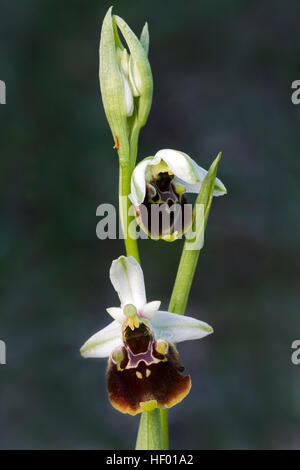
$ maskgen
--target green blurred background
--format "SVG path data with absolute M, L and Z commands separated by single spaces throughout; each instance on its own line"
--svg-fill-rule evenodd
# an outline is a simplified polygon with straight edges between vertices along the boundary
M 150 57 L 155 87 L 152 111 L 140 140 L 140 159 L 166 147 L 184 150 L 206 169 L 220 150 L 224 151 L 218 174 L 228 187 L 228 197 L 215 198 L 187 311 L 214 326 L 215 334 L 202 341 L 179 344 L 181 360 L 192 377 L 193 389 L 184 402 L 170 410 L 171 448 L 206 449 L 300 448 L 300 366 L 291 365 L 291 342 L 300 338 L 299 305 L 299 139 L 300 107 L 291 103 L 291 82 L 300 78 L 299 1 L 238 0 L 140 1 L 121 0 L 114 3 L 115 11 L 139 34 L 146 19 L 150 29 Z M 121 240 L 101 241 L 96 238 L 96 207 L 103 202 L 117 203 L 118 162 L 101 103 L 98 80 L 98 46 L 101 23 L 110 1 L 0 0 L 0 78 L 7 84 L 7 105 L 0 106 L 1 274 L 0 336 L 7 343 L 7 365 L 0 367 L 0 448 L 5 449 L 122 449 L 133 448 L 139 419 L 117 413 L 108 402 L 105 385 L 106 360 L 82 360 L 78 349 L 91 334 L 110 322 L 105 308 L 118 302 L 107 275 L 112 260 L 125 252 Z M 140 246 L 149 300 L 162 298 L 162 307 L 166 310 L 183 244 L 145 241 Z

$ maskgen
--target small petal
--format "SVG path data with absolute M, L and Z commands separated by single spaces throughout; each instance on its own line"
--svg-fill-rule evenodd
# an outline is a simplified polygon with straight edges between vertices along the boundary
M 82 356 L 86 358 L 97 358 L 108 357 L 112 352 L 115 348 L 119 347 L 123 344 L 122 337 L 122 329 L 120 323 L 116 321 L 114 321 L 95 334 L 87 340 L 80 350 Z
M 127 318 L 125 314 L 124 316 L 123 309 L 119 307 L 111 307 L 106 309 L 106 311 L 110 314 L 113 319 L 117 321 L 122 325 Z
M 120 256 L 118 259 L 113 261 L 110 270 L 110 278 L 114 288 L 117 292 L 119 296 L 121 304 L 121 308 L 128 304 L 132 304 L 139 310 L 146 302 L 146 298 L 144 280 L 143 272 L 138 262 L 131 255 L 130 257 Z
M 163 338 L 173 343 L 177 343 L 188 340 L 200 339 L 214 332 L 213 329 L 206 323 L 191 317 L 176 314 L 164 311 L 158 311 L 152 320 L 151 325 L 154 331 L 156 339 Z
M 140 76 L 136 66 L 133 60 L 132 56 L 130 56 L 129 63 L 129 78 L 130 82 L 133 92 L 134 97 L 140 96 L 141 92 L 141 86 L 142 88 Z
M 126 109 L 127 116 L 129 117 L 133 114 L 134 106 L 133 96 L 132 93 L 128 80 L 123 72 L 121 70 L 121 75 L 122 79 L 124 94 Z
M 148 320 L 152 320 L 152 319 L 158 310 L 161 304 L 161 301 L 153 301 L 148 303 L 143 306 L 139 313 L 140 313 L 141 316 L 148 319 Z

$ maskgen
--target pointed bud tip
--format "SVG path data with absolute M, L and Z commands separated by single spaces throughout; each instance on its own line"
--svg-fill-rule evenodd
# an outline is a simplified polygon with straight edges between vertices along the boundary
M 112 12 L 113 6 L 112 4 L 107 11 L 106 16 L 105 14 L 104 20 L 104 22 L 107 17 L 111 17 L 112 16 Z
M 217 154 L 217 157 L 216 157 L 214 162 L 220 163 L 219 162 L 222 156 L 222 152 L 221 151 Z
M 149 31 L 148 22 L 146 21 L 143 27 L 142 31 L 142 35 L 145 34 L 149 35 Z
M 217 179 L 215 187 L 217 187 L 217 188 L 219 192 L 218 196 L 222 196 L 227 194 L 227 190 L 223 183 L 219 180 L 216 178 Z M 220 151 L 215 159 L 212 164 L 210 169 L 214 170 L 213 171 L 217 168 L 219 163 L 222 156 L 222 152 Z

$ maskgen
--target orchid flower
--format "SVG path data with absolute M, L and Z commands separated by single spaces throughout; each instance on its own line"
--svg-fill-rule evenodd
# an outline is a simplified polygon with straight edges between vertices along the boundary
M 193 318 L 159 310 L 161 301 L 146 302 L 146 297 L 143 272 L 138 262 L 132 256 L 126 257 L 122 256 L 113 261 L 110 270 L 110 279 L 120 299 L 120 307 L 107 308 L 107 311 L 113 319 L 111 323 L 88 339 L 81 349 L 82 356 L 88 358 L 100 358 L 109 357 L 107 372 L 107 382 L 109 398 L 112 405 L 121 412 L 135 415 L 143 411 L 150 411 L 156 408 L 169 408 L 180 402 L 189 393 L 191 386 L 191 376 L 181 374 L 184 368 L 179 361 L 179 356 L 174 344 L 187 340 L 200 339 L 214 331 L 208 324 Z
M 203 181 L 207 172 L 185 153 L 170 149 L 165 149 L 157 152 L 155 156 L 146 158 L 135 167 L 131 179 L 131 193 L 129 197 L 135 208 L 137 221 L 143 230 L 153 239 L 161 238 L 167 241 L 172 241 L 178 238 L 189 228 L 193 220 L 192 207 L 188 203 L 184 193 L 199 193 Z M 220 180 L 216 177 L 213 195 L 219 196 L 226 194 L 226 188 Z M 161 215 L 155 218 L 153 208 L 159 209 Z

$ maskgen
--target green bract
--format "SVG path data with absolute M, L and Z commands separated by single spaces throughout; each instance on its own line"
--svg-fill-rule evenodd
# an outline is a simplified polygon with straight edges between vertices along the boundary
M 126 107 L 126 102 L 124 90 L 124 80 L 120 69 L 117 46 L 121 46 L 121 42 L 116 43 L 117 35 L 111 13 L 112 7 L 107 12 L 103 22 L 101 34 L 99 56 L 100 62 L 99 73 L 101 93 L 105 113 L 113 135 L 114 139 L 117 137 L 119 145 L 122 149 L 125 156 L 129 151 L 129 146 L 127 132 L 127 121 L 128 115 Z

